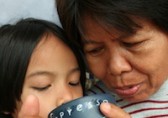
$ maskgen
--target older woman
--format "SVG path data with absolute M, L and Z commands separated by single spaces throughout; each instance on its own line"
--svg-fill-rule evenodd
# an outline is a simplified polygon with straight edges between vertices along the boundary
M 106 85 L 109 90 L 116 96 L 117 106 L 102 103 L 101 110 L 108 118 L 119 118 L 133 117 L 137 118 L 144 117 L 168 117 L 168 83 L 167 79 L 168 75 L 168 20 L 168 0 L 159 0 L 155 1 L 151 0 L 57 0 L 58 11 L 62 25 L 70 39 L 74 40 L 83 50 L 91 72 Z

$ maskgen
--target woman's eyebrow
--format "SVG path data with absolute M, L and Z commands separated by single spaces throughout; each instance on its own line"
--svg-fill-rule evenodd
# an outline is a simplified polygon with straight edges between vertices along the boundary
M 100 44 L 101 42 L 90 39 L 84 39 L 83 42 L 85 44 Z

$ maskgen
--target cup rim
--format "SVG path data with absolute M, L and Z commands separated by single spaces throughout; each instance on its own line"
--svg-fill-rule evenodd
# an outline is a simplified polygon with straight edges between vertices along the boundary
M 94 94 L 86 96 L 81 97 L 70 101 L 65 103 L 60 106 L 59 106 L 51 111 L 50 113 L 65 109 L 66 108 L 68 107 L 66 106 L 75 106 L 77 104 L 83 103 L 88 101 L 91 100 L 93 101 L 101 99 L 99 100 L 103 99 L 110 98 L 113 98 L 109 100 L 113 101 L 111 102 L 115 104 L 115 102 L 114 98 L 111 94 L 107 93 L 102 93 L 100 94 Z

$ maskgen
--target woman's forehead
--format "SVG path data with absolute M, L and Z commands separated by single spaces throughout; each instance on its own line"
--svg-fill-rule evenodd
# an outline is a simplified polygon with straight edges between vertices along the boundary
M 99 32 L 100 33 L 102 32 L 100 31 L 103 30 L 108 33 L 110 34 L 119 35 L 130 35 L 135 34 L 137 30 L 141 29 L 143 26 L 144 22 L 147 22 L 144 20 L 142 21 L 135 19 L 132 20 L 132 23 L 119 24 L 119 23 L 117 20 L 114 24 L 113 21 L 109 22 L 105 20 L 101 19 L 96 19 L 93 17 L 89 15 L 87 17 L 85 14 L 85 18 L 84 16 L 81 22 L 80 20 L 79 30 L 80 28 L 80 33 L 83 34 L 90 34 L 94 32 L 95 30 L 100 29 Z

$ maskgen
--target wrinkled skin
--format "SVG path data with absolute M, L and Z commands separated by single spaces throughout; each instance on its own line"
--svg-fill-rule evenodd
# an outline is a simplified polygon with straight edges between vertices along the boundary
M 148 98 L 156 92 L 167 79 L 168 75 L 168 60 L 167 62 L 168 56 L 168 38 L 167 34 L 163 32 L 147 21 L 143 20 L 136 21 L 143 27 L 138 30 L 135 34 L 127 36 L 121 34 L 114 30 L 109 28 L 107 29 L 103 27 L 98 23 L 89 17 L 84 17 L 84 36 L 83 38 L 85 55 L 90 69 L 93 74 L 98 78 L 103 81 L 104 84 L 112 91 L 117 94 L 122 98 L 130 102 L 142 101 Z M 100 107 L 102 112 L 106 117 L 111 118 L 119 118 L 124 116 L 129 118 L 130 116 L 121 109 L 113 105 L 109 106 L 104 104 Z
M 84 48 L 89 67 L 90 67 L 91 71 L 94 75 L 105 83 L 109 89 L 117 94 L 121 97 L 129 101 L 134 102 L 144 100 L 148 98 L 158 90 L 168 77 L 168 60 L 167 62 L 168 56 L 168 36 L 155 27 L 151 24 L 147 22 L 143 21 L 140 22 L 143 28 L 137 31 L 134 35 L 127 37 L 121 36 L 116 33 L 112 30 L 107 31 L 90 18 L 85 19 L 85 36 L 83 40 L 87 40 L 85 42 Z

